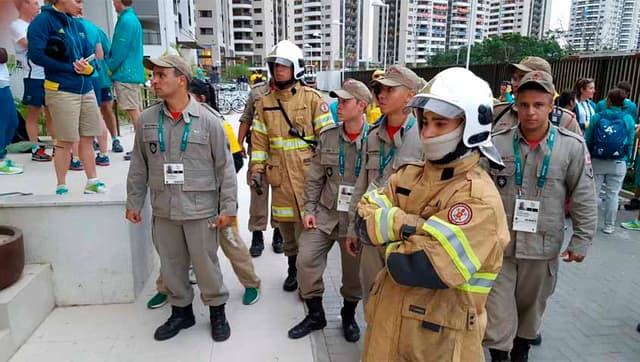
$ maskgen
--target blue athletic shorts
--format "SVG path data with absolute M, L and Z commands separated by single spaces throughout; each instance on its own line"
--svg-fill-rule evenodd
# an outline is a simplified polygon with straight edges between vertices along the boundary
M 29 106 L 41 107 L 45 106 L 44 79 L 39 79 L 23 78 L 24 92 L 23 96 L 22 103 Z
M 112 89 L 111 87 L 107 88 L 103 88 L 99 91 L 101 91 L 101 98 L 102 102 L 106 102 L 111 101 L 113 100 L 113 96 Z
M 99 77 L 92 77 L 89 79 L 91 79 L 93 87 L 97 102 L 97 103 L 99 107 L 102 103 L 100 83 Z

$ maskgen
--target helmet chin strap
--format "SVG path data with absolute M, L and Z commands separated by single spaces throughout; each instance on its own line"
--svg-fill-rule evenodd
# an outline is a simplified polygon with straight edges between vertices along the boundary
M 278 81 L 274 80 L 274 82 L 277 88 L 282 90 L 287 88 L 293 84 L 295 83 L 296 79 L 292 77 L 290 80 L 286 81 Z

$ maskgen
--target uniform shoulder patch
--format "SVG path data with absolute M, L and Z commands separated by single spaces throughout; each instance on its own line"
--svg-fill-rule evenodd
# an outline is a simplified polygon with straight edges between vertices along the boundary
M 319 107 L 320 107 L 320 110 L 324 113 L 328 113 L 329 111 L 329 104 L 328 106 L 327 102 L 322 102 Z
M 457 203 L 450 207 L 448 214 L 448 218 L 449 222 L 455 225 L 465 225 L 469 223 L 472 219 L 472 210 L 470 206 L 464 203 Z

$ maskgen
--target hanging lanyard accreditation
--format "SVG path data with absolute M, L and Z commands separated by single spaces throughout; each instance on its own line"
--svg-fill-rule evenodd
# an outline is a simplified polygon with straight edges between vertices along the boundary
M 384 171 L 395 155 L 395 148 L 393 145 L 393 139 L 392 141 L 392 146 L 387 155 L 385 155 L 384 147 L 384 143 L 380 141 L 379 160 L 379 175 L 382 179 Z M 409 131 L 415 124 L 416 120 L 414 116 L 412 115 L 409 120 L 406 127 L 406 131 Z
M 164 163 L 164 180 L 165 184 L 184 184 L 184 165 L 181 163 Z M 160 152 L 164 153 L 166 151 L 166 147 L 164 139 L 164 129 L 163 125 L 164 121 L 164 111 L 162 108 L 159 114 L 158 135 Z M 181 152 L 186 152 L 188 138 L 190 131 L 191 119 L 185 119 L 185 124 L 181 141 L 181 146 L 180 148 Z
M 522 197 L 523 173 L 522 156 L 521 158 L 519 147 L 518 135 L 514 132 L 513 147 L 515 162 L 515 184 L 517 189 L 517 193 L 515 201 L 513 225 L 513 230 L 532 233 L 536 233 L 540 208 L 540 200 L 529 200 Z M 537 190 L 536 199 L 539 199 L 540 195 L 545 184 L 548 173 L 549 166 L 555 141 L 556 133 L 555 127 L 551 126 L 550 132 L 547 140 L 548 150 L 543 160 L 543 164 L 536 185 Z
M 350 207 L 351 198 L 354 191 L 354 186 L 345 184 L 342 183 L 345 171 L 344 141 L 342 136 L 339 135 L 339 170 L 341 178 L 341 182 L 338 188 L 337 206 L 336 211 L 348 212 Z M 356 158 L 355 173 L 356 178 L 358 177 L 361 171 L 362 163 L 362 151 L 365 146 L 366 148 L 366 143 L 369 126 L 365 119 L 363 128 L 360 149 Z

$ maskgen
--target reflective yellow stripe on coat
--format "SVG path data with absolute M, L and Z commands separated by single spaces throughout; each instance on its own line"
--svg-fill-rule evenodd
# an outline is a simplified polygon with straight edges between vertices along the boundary
M 294 218 L 294 211 L 292 207 L 288 207 L 272 206 L 272 214 L 274 217 L 287 218 Z
M 309 144 L 303 140 L 299 138 L 290 138 L 274 137 L 270 137 L 270 149 L 281 149 L 285 151 L 304 149 L 309 147 Z M 307 136 L 303 139 L 311 141 L 315 140 L 315 136 Z
M 480 267 L 481 265 L 477 257 L 473 251 L 463 231 L 457 226 L 446 222 L 432 215 L 422 226 L 423 230 L 431 235 L 438 240 L 457 268 L 463 277 L 465 281 L 469 282 L 472 277 Z
M 332 117 L 330 113 L 326 113 L 319 116 L 313 120 L 313 124 L 314 128 L 315 131 L 319 131 L 325 127 L 334 124 L 333 118 Z

